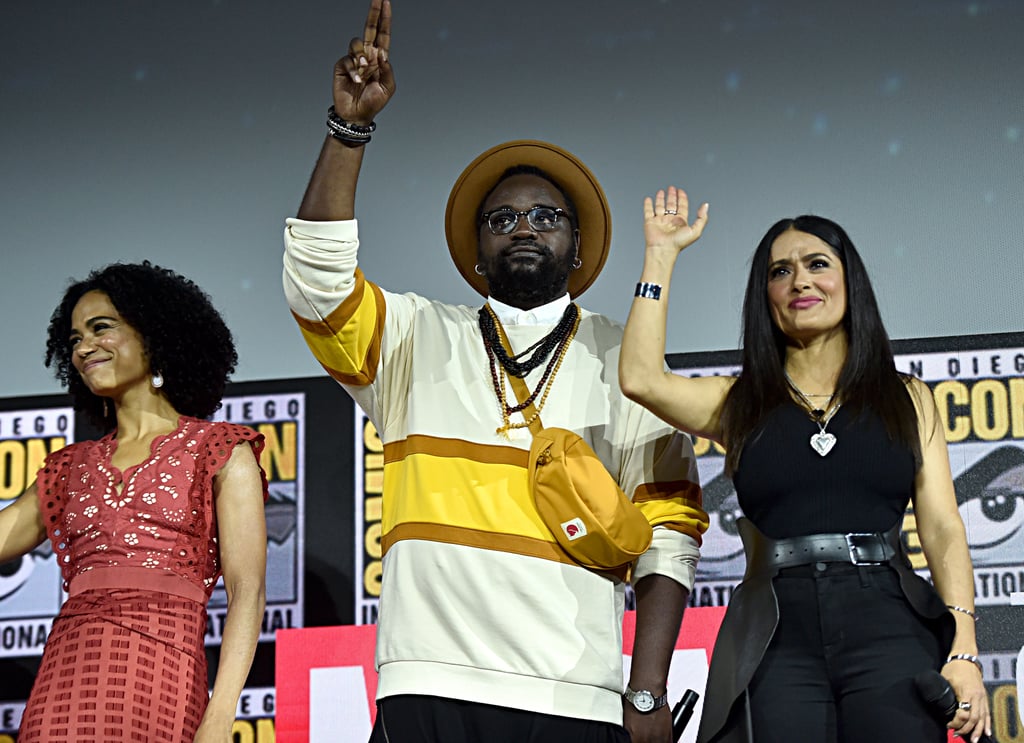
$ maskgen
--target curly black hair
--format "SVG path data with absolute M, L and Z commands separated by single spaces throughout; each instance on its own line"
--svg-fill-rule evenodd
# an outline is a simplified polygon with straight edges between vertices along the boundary
M 227 381 L 238 360 L 231 332 L 207 295 L 192 281 L 171 270 L 144 261 L 140 264 L 115 263 L 91 272 L 86 279 L 71 284 L 50 319 L 45 360 L 46 367 L 54 366 L 55 376 L 71 393 L 74 408 L 84 414 L 103 431 L 110 431 L 116 423 L 113 409 L 105 413 L 104 398 L 94 395 L 87 387 L 72 363 L 72 347 L 69 342 L 72 312 L 81 297 L 91 291 L 103 291 L 126 322 L 140 334 L 150 368 L 164 377 L 163 393 L 177 413 L 206 419 L 219 408 Z

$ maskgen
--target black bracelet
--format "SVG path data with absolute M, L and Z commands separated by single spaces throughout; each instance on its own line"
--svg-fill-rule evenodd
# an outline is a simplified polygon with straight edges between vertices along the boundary
M 346 121 L 337 115 L 333 104 L 328 110 L 327 124 L 330 136 L 348 145 L 353 146 L 363 145 L 371 140 L 371 134 L 376 128 L 375 121 L 365 126 Z
M 660 300 L 662 286 L 657 284 L 646 282 L 638 282 L 634 294 L 635 297 L 647 298 L 655 300 Z
M 330 136 L 348 146 L 354 147 L 364 145 L 370 141 L 372 137 L 354 137 L 342 132 L 332 130 L 328 132 Z

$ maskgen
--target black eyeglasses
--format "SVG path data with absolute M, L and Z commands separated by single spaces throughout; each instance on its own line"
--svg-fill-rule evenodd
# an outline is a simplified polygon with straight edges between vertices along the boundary
M 525 216 L 530 227 L 534 230 L 540 232 L 553 231 L 557 226 L 559 217 L 568 217 L 568 213 L 559 208 L 540 206 L 535 206 L 525 211 L 519 211 L 506 207 L 497 209 L 481 215 L 480 224 L 486 223 L 493 234 L 498 235 L 508 234 L 515 230 L 521 218 Z

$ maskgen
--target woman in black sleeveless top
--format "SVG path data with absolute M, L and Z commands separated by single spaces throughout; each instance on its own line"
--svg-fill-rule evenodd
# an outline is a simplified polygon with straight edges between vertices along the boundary
M 644 201 L 646 250 L 643 271 L 625 331 L 620 364 L 620 384 L 627 395 L 682 430 L 726 445 L 726 464 L 745 516 L 739 523 L 748 563 L 744 580 L 733 595 L 714 650 L 698 739 L 702 743 L 779 742 L 850 743 L 867 740 L 945 741 L 945 723 L 923 701 L 913 679 L 923 671 L 941 671 L 960 702 L 948 726 L 973 742 L 992 727 L 975 638 L 972 566 L 954 492 L 945 441 L 932 395 L 924 383 L 898 373 L 867 273 L 850 239 L 838 224 L 815 215 L 782 220 L 771 227 L 754 253 L 744 302 L 742 371 L 739 377 L 684 378 L 664 371 L 667 294 L 678 253 L 699 238 L 708 220 L 706 203 L 689 224 L 687 194 L 672 187 Z M 912 572 L 898 536 L 904 513 L 910 502 L 935 588 Z

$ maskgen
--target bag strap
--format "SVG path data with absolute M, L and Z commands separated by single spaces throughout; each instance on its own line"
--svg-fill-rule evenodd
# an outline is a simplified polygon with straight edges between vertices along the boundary
M 504 374 L 509 380 L 519 403 L 525 402 L 531 395 L 524 379 L 510 374 Z M 531 434 L 535 435 L 543 429 L 543 425 L 532 401 L 528 406 L 524 408 L 521 412 L 527 420 L 530 420 L 529 427 Z M 500 322 L 495 322 L 499 337 L 505 352 L 510 356 L 514 356 L 514 352 L 508 339 L 503 326 Z

